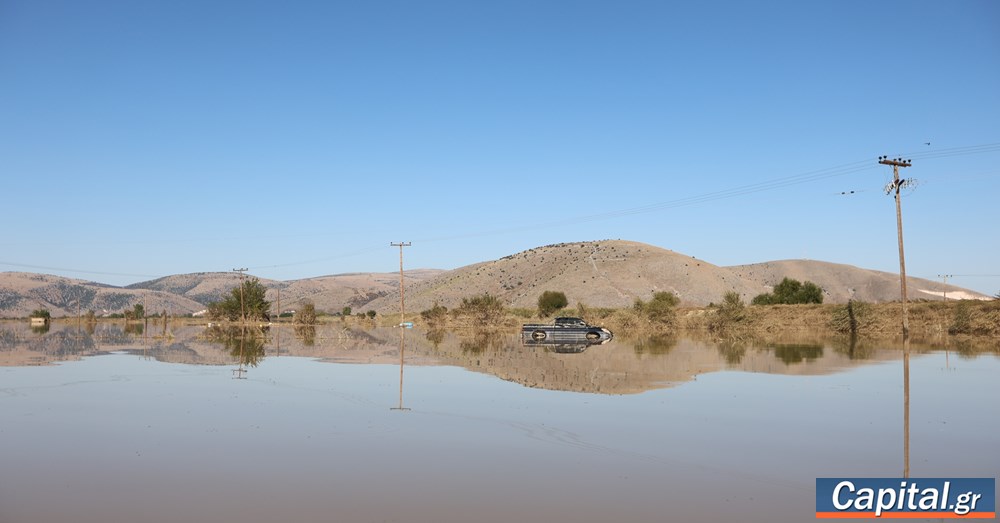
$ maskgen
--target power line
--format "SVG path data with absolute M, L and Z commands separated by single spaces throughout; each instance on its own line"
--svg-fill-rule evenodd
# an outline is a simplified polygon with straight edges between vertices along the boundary
M 861 172 L 873 169 L 868 159 L 827 168 L 809 171 L 793 175 L 677 199 L 634 207 L 546 222 L 539 222 L 511 227 L 421 239 L 420 242 L 438 242 L 520 232 L 610 219 L 665 210 L 743 196 Z M 1000 142 L 915 152 L 902 155 L 909 158 L 928 159 L 1000 152 Z M 328 256 L 290 262 L 249 267 L 250 270 L 272 269 L 311 264 L 356 256 L 377 251 L 384 248 L 374 245 L 357 250 Z M 158 278 L 162 275 L 107 272 L 24 264 L 0 261 L 0 265 L 73 273 L 146 278 Z M 276 237 L 272 235 L 244 237 L 245 240 Z M 283 235 L 282 238 L 293 237 L 311 237 L 317 235 Z M 212 241 L 211 237 L 187 241 Z

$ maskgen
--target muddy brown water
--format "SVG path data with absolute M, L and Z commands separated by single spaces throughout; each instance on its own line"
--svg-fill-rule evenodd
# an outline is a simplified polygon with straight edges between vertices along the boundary
M 995 351 L 976 352 L 923 344 L 911 346 L 908 359 L 898 345 L 802 338 L 762 344 L 719 344 L 680 338 L 658 338 L 579 347 L 522 346 L 516 335 L 464 335 L 392 329 L 351 330 L 327 326 L 309 331 L 273 327 L 258 341 L 207 336 L 202 327 L 149 327 L 140 332 L 103 324 L 91 330 L 57 323 L 45 333 L 20 324 L 0 324 L 0 520 L 5 523 L 68 521 L 328 522 L 609 521 L 814 521 L 816 477 L 900 477 L 907 466 L 911 477 L 997 477 L 1000 465 L 996 444 L 1000 417 L 1000 362 Z

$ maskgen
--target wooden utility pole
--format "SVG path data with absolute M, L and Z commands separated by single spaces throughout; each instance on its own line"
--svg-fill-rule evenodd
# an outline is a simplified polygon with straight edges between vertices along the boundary
M 947 279 L 954 276 L 955 275 L 945 274 L 943 275 L 939 274 L 938 277 L 942 278 L 944 287 L 943 294 L 943 301 L 947 301 Z
M 233 271 L 240 273 L 240 289 L 241 311 L 241 320 L 242 324 L 246 325 L 246 317 L 244 301 L 244 274 L 249 268 L 234 268 Z
M 911 167 L 911 160 L 904 160 L 900 158 L 890 159 L 886 156 L 881 156 L 878 163 L 884 165 L 889 165 L 893 167 L 893 181 L 885 187 L 886 194 L 895 193 L 900 271 L 902 310 L 902 326 L 904 339 L 908 338 L 909 333 L 908 322 L 906 279 L 901 210 L 901 204 L 900 189 L 912 184 L 913 180 L 899 178 L 899 167 Z
M 400 251 L 400 323 L 399 325 L 402 329 L 404 321 L 404 284 L 403 261 L 403 247 L 411 246 L 411 242 L 392 243 L 391 241 L 390 246 L 398 246 Z

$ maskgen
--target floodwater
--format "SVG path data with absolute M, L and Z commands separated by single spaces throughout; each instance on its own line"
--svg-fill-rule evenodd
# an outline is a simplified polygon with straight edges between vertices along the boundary
M 263 340 L 235 338 L 200 327 L 99 325 L 95 328 L 57 323 L 47 330 L 0 322 L 0 522 L 57 522 L 503 522 L 518 521 L 575 522 L 815 522 L 815 477 L 916 477 L 997 477 L 1000 466 L 997 435 L 1000 428 L 1000 342 L 955 346 L 913 343 L 906 357 L 902 345 L 799 338 L 776 343 L 718 343 L 665 337 L 578 347 L 522 346 L 517 335 L 472 335 L 393 329 L 348 329 L 334 325 L 313 329 L 270 328 Z

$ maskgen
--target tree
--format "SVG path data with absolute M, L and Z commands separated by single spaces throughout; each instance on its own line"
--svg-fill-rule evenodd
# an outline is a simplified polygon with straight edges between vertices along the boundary
M 679 303 L 679 298 L 672 293 L 662 291 L 653 293 L 653 298 L 645 305 L 644 310 L 651 321 L 670 322 L 674 319 L 675 314 L 674 309 Z
M 785 277 L 781 282 L 773 287 L 773 292 L 761 294 L 755 297 L 751 302 L 754 305 L 793 304 L 805 304 L 812 303 L 819 304 L 823 303 L 822 289 L 812 282 L 807 281 L 803 283 L 796 280 Z
M 633 310 L 637 313 L 645 317 L 651 322 L 673 327 L 676 319 L 675 307 L 680 301 L 678 297 L 672 293 L 662 291 L 654 293 L 652 298 L 649 302 L 645 302 L 639 298 L 636 298 L 633 304 Z
M 310 300 L 305 300 L 300 308 L 295 312 L 293 320 L 295 324 L 310 325 L 314 325 L 316 322 L 316 312 L 314 303 Z
M 374 320 L 377 314 L 378 313 L 374 310 L 368 310 L 366 313 L 366 314 L 368 318 Z
M 132 314 L 134 319 L 139 320 L 137 319 L 142 319 L 145 317 L 145 313 L 144 306 L 138 303 L 134 305 Z
M 448 309 L 435 301 L 433 307 L 425 310 L 420 313 L 422 319 L 432 326 L 438 325 L 446 321 L 447 317 Z
M 460 306 L 456 309 L 458 314 L 468 317 L 472 319 L 481 326 L 494 325 L 500 324 L 506 316 L 506 307 L 498 297 L 489 294 L 485 294 L 469 298 L 463 298 Z
M 538 299 L 538 307 L 539 315 L 543 317 L 549 316 L 558 310 L 565 308 L 568 304 L 568 300 L 563 292 L 553 291 L 544 291 Z
M 245 313 L 247 321 L 268 321 L 269 317 L 270 302 L 265 299 L 266 289 L 257 278 L 250 278 L 244 281 L 242 285 L 232 289 L 231 294 L 219 302 L 213 302 L 208 305 L 208 315 L 210 319 L 236 321 L 241 319 Z
M 747 318 L 747 313 L 745 305 L 739 293 L 735 291 L 729 291 L 724 294 L 722 304 L 718 306 L 713 316 L 711 316 L 708 322 L 708 327 L 710 331 L 721 332 L 744 322 Z M 742 354 L 737 351 L 732 354 L 727 354 L 727 359 L 737 357 L 742 358 Z
M 343 317 L 347 317 L 351 316 L 352 312 L 352 308 L 348 306 L 344 306 L 342 310 L 342 315 Z
M 51 318 L 50 312 L 45 308 L 35 310 L 30 314 L 29 318 L 43 318 L 47 320 Z

